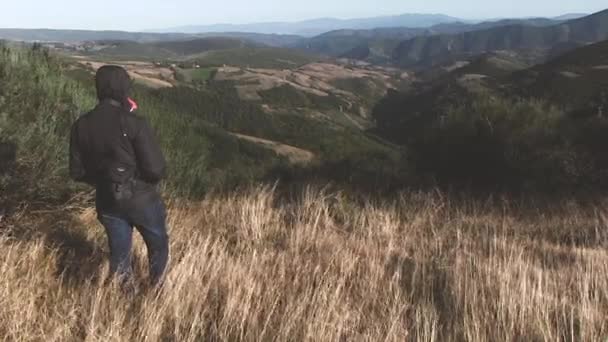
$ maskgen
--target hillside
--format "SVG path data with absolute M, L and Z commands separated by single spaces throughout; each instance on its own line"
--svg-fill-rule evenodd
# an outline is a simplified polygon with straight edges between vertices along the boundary
M 65 42 L 63 43 L 105 40 L 125 40 L 141 42 L 163 41 L 167 41 L 183 39 L 188 39 L 191 35 L 176 33 L 149 33 L 116 31 L 103 31 L 81 30 L 64 30 L 42 29 L 14 29 L 0 28 L 0 39 L 32 42 L 30 41 L 51 42 Z
M 211 32 L 207 33 L 200 33 L 191 36 L 200 38 L 211 37 L 220 37 L 240 39 L 271 47 L 287 47 L 295 44 L 304 39 L 304 37 L 297 35 L 280 34 L 272 33 L 268 34 L 258 33 L 236 32 Z
M 489 21 L 485 21 L 480 23 L 466 23 L 460 22 L 440 24 L 432 27 L 431 30 L 434 34 L 445 34 L 475 31 L 500 27 L 516 25 L 542 27 L 555 25 L 565 21 L 552 18 L 525 18 L 523 19 L 505 19 Z
M 309 63 L 325 59 L 309 53 L 287 48 L 265 47 L 252 47 L 250 48 L 240 48 L 211 51 L 198 55 L 192 55 L 188 57 L 188 61 L 199 63 L 200 65 L 213 66 L 222 66 L 227 65 L 231 66 L 259 68 L 293 69 Z
M 519 73 L 474 78 L 461 72 L 480 72 L 489 65 L 509 64 L 509 55 L 491 54 L 481 56 L 485 62 L 451 69 L 440 82 L 415 86 L 411 93 L 390 92 L 377 109 L 391 111 L 384 117 L 378 111 L 379 134 L 387 127 L 395 128 L 400 148 L 367 131 L 300 114 L 293 105 L 268 113 L 259 102 L 242 100 L 232 79 L 154 89 L 136 84 L 133 95 L 158 137 L 169 164 L 168 180 L 161 187 L 167 206 L 171 259 L 162 288 L 146 287 L 146 253 L 142 239 L 134 239 L 133 262 L 136 277 L 128 289 L 108 280 L 108 243 L 97 217 L 91 189 L 68 180 L 66 148 L 72 122 L 96 103 L 92 77 L 76 60 L 59 57 L 37 45 L 26 49 L 0 45 L 0 304 L 0 341 L 98 342 L 115 341 L 278 341 L 447 341 L 603 341 L 608 333 L 608 271 L 606 195 L 608 118 L 596 114 L 581 118 L 544 99 L 507 98 L 491 82 L 517 81 Z M 330 85 L 359 97 L 372 94 L 393 69 L 317 63 L 287 70 L 263 70 L 246 67 L 218 71 L 233 77 L 248 76 L 251 85 L 259 85 L 263 74 L 277 82 L 290 83 L 265 99 L 310 101 L 297 86 L 313 92 Z M 521 73 L 529 78 L 557 72 L 583 79 L 605 70 L 606 45 L 597 43 Z M 166 70 L 153 63 L 130 61 L 130 68 Z M 426 111 L 409 104 L 434 104 L 437 99 L 445 102 Z
M 50 42 L 71 44 L 76 46 L 80 43 L 99 41 L 131 41 L 139 43 L 164 42 L 190 40 L 194 40 L 200 38 L 228 38 L 244 40 L 274 47 L 293 45 L 304 38 L 296 35 L 266 34 L 241 32 L 224 32 L 191 34 L 179 33 L 161 33 L 139 32 L 111 31 L 71 30 L 27 29 L 6 29 L 0 28 L 0 39 L 27 42 Z
M 190 122 L 189 128 L 180 137 L 187 146 L 197 146 L 188 142 L 188 130 L 200 131 L 210 151 L 202 150 L 200 158 L 211 158 L 203 163 L 200 172 L 220 172 L 216 182 L 206 183 L 200 180 L 189 190 L 197 193 L 207 188 L 230 186 L 272 177 L 290 177 L 296 170 L 299 177 L 330 178 L 342 183 L 337 173 L 363 162 L 361 156 L 369 154 L 391 165 L 398 163 L 399 151 L 391 145 L 368 136 L 362 129 L 368 126 L 372 100 L 381 98 L 386 92 L 385 86 L 376 84 L 387 76 L 378 71 L 350 70 L 336 65 L 324 64 L 289 65 L 292 69 L 264 69 L 251 67 L 221 66 L 183 69 L 179 66 L 167 67 L 155 63 L 136 61 L 109 61 L 103 62 L 77 58 L 66 61 L 67 74 L 93 88 L 91 82 L 94 70 L 105 63 L 114 63 L 125 67 L 138 86 L 136 96 L 145 112 L 152 110 L 165 127 L 175 127 L 174 118 Z M 260 153 L 260 164 L 253 168 L 240 168 L 239 163 L 248 161 L 248 155 Z M 382 165 L 360 165 L 358 171 L 353 171 L 353 177 L 358 177 Z M 235 172 L 213 166 L 216 157 L 219 163 L 234 163 Z M 310 169 L 301 170 L 302 160 L 311 160 L 315 163 L 303 163 Z M 251 58 L 243 58 L 243 63 L 257 63 Z M 338 85 L 327 83 L 342 79 Z M 224 50 L 235 57 L 234 50 Z M 358 94 L 353 89 L 367 90 Z M 267 64 L 273 60 L 263 59 Z M 221 157 L 224 152 L 229 154 Z
M 468 62 L 428 69 L 416 75 L 416 80 L 409 92 L 399 93 L 393 92 L 377 109 L 377 118 L 382 129 L 393 132 L 394 139 L 400 136 L 407 140 L 408 134 L 398 133 L 407 125 L 412 131 L 417 129 L 416 125 L 396 123 L 400 120 L 416 119 L 431 122 L 452 106 L 471 104 L 479 96 L 537 99 L 558 105 L 570 111 L 585 108 L 590 105 L 597 104 L 608 85 L 608 40 L 579 48 L 542 64 L 530 67 L 517 53 L 497 52 L 480 55 Z M 402 115 L 396 113 L 405 113 L 404 109 L 411 113 Z M 384 115 L 392 116 L 391 120 Z
M 258 47 L 261 45 L 248 41 L 239 39 L 219 37 L 210 37 L 208 38 L 204 38 L 193 40 L 164 42 L 154 43 L 155 46 L 159 48 L 168 50 L 177 55 L 184 56 L 193 55 L 215 50 L 221 50 L 252 47 Z
M 417 37 L 403 42 L 395 49 L 393 57 L 394 62 L 404 67 L 419 65 L 434 65 L 448 61 L 492 51 L 505 50 L 537 50 L 541 52 L 548 50 L 559 44 L 570 43 L 577 43 L 581 44 L 597 42 L 608 38 L 608 10 L 582 18 L 551 26 L 535 26 L 513 25 L 457 34 L 426 36 Z
M 385 95 L 388 89 L 394 88 L 399 81 L 399 73 L 391 70 L 376 68 L 359 68 L 327 63 L 311 63 L 289 70 L 264 69 L 258 68 L 241 68 L 232 66 L 220 67 L 213 80 L 234 82 L 236 90 L 241 99 L 261 103 L 264 109 L 269 113 L 297 111 L 311 117 L 331 122 L 337 122 L 348 127 L 361 128 L 370 126 L 370 114 L 372 105 Z
M 580 48 L 546 63 L 522 70 L 519 60 L 503 54 L 489 54 L 476 59 L 473 63 L 462 65 L 428 80 L 417 79 L 406 92 L 392 92 L 375 106 L 376 133 L 383 137 L 408 149 L 420 174 L 425 175 L 427 182 L 454 185 L 510 189 L 541 189 L 552 192 L 571 187 L 588 191 L 607 188 L 608 160 L 604 152 L 608 134 L 607 107 L 608 53 L 607 42 L 602 42 Z
M 245 48 L 252 48 L 259 47 L 260 44 L 245 40 L 235 38 L 217 37 L 207 37 L 194 39 L 173 41 L 159 42 L 141 43 L 133 41 L 98 41 L 90 43 L 82 53 L 95 56 L 100 56 L 113 58 L 152 59 L 182 59 L 212 51 Z
M 124 47 L 101 48 L 92 56 L 72 56 L 76 69 L 84 69 L 91 75 L 103 64 L 117 64 L 125 67 L 135 82 L 152 88 L 189 87 L 205 90 L 223 84 L 229 84 L 241 100 L 256 103 L 268 113 L 296 113 L 318 120 L 324 120 L 332 124 L 361 129 L 371 126 L 370 113 L 375 102 L 383 97 L 389 88 L 397 88 L 403 81 L 401 72 L 397 69 L 341 64 L 293 50 L 281 48 L 249 48 L 221 49 L 226 46 L 219 44 L 211 45 L 206 41 L 202 47 L 187 41 L 176 43 L 158 43 L 150 44 L 126 43 Z M 167 61 L 143 61 L 135 49 L 129 51 L 136 54 L 130 58 L 126 55 L 110 56 L 106 50 L 127 51 L 127 47 L 138 47 L 141 53 L 146 51 L 142 48 L 155 49 L 147 56 L 159 56 L 158 51 L 164 51 Z M 175 53 L 191 53 L 210 46 L 220 49 L 194 54 L 179 56 Z
M 465 340 L 476 342 L 512 340 L 516 336 L 528 340 L 555 340 L 555 336 L 591 342 L 605 337 L 606 296 L 599 292 L 592 296 L 580 288 L 607 289 L 608 257 L 602 230 L 608 222 L 603 200 L 578 200 L 569 196 L 552 200 L 527 196 L 450 194 L 439 190 L 394 192 L 398 186 L 380 187 L 392 175 L 408 175 L 409 170 L 390 163 L 388 146 L 355 131 L 336 130 L 326 124 L 287 115 L 262 115 L 253 104 L 242 103 L 227 87 L 197 91 L 191 88 L 137 89 L 135 95 L 158 135 L 171 167 L 165 190 L 172 258 L 164 287 L 151 291 L 137 281 L 135 293 L 123 293 L 116 284 L 107 284 L 107 241 L 97 221 L 90 189 L 74 184 L 67 177 L 65 148 L 71 122 L 95 103 L 91 84 L 71 80 L 59 62 L 41 51 L 0 49 L 1 142 L 0 195 L 0 269 L 4 270 L 0 290 L 0 340 L 89 341 L 125 340 L 244 341 L 267 339 L 282 341 L 388 340 L 392 341 Z M 135 274 L 144 274 L 146 255 L 141 239 L 134 240 Z M 274 169 L 290 161 L 276 157 L 279 151 L 299 164 L 289 178 Z M 312 152 L 327 163 L 311 170 L 298 162 L 309 162 Z M 470 160 L 451 160 L 450 170 L 456 170 Z M 280 139 L 255 139 L 253 135 L 278 134 Z M 275 143 L 290 139 L 306 149 Z M 458 139 L 467 138 L 467 126 L 460 126 Z M 274 186 L 258 185 L 273 182 L 281 175 L 282 182 Z M 535 129 L 525 140 L 543 135 Z M 230 130 L 251 132 L 233 137 Z M 4 146 L 15 146 L 12 158 Z M 366 194 L 363 182 L 368 182 L 371 195 Z M 293 190 L 301 180 L 303 190 Z
M 0 69 L 2 73 L 0 96 L 2 100 L 2 142 L 17 146 L 16 165 L 8 177 L 1 178 L 3 188 L 9 190 L 1 192 L 0 198 L 18 189 L 21 196 L 25 196 L 34 193 L 43 198 L 47 196 L 49 201 L 55 201 L 63 196 L 70 189 L 66 184 L 66 156 L 63 142 L 68 134 L 70 126 L 77 116 L 89 110 L 95 103 L 93 77 L 74 79 L 69 72 L 73 67 L 70 62 L 57 60 L 41 51 L 7 49 L 0 46 Z M 189 116 L 184 114 L 183 103 L 172 104 L 155 96 L 149 88 L 136 86 L 134 97 L 138 99 L 145 115 L 155 128 L 171 166 L 169 188 L 186 195 L 196 196 L 215 188 L 230 187 L 260 179 L 273 172 L 277 168 L 289 165 L 288 161 L 265 148 L 253 143 L 239 139 L 212 123 L 195 115 Z M 241 105 L 228 94 L 224 95 L 205 102 L 207 112 L 230 111 L 234 116 L 254 109 Z M 24 189 L 22 184 L 32 184 Z M 201 98 L 209 93 L 200 93 Z
M 549 62 L 515 74 L 505 81 L 511 92 L 525 96 L 530 96 L 547 99 L 551 101 L 573 109 L 578 109 L 586 107 L 598 107 L 608 105 L 608 41 L 586 46 L 572 51 Z
M 561 22 L 556 20 L 543 18 L 534 18 L 532 19 L 508 19 L 478 23 L 470 23 L 458 22 L 444 23 L 425 28 L 400 27 L 384 28 L 377 28 L 365 30 L 356 30 L 352 29 L 331 31 L 312 38 L 303 39 L 296 43 L 295 47 L 320 54 L 358 59 L 384 63 L 390 62 L 397 47 L 405 40 L 417 37 L 425 37 L 443 34 L 453 34 L 516 25 L 539 27 L 554 25 Z
M 483 75 L 487 77 L 498 77 L 511 74 L 516 71 L 526 69 L 531 66 L 533 62 L 525 59 L 519 54 L 506 51 L 499 51 L 497 52 L 487 53 L 472 59 L 471 62 L 461 68 L 457 68 L 453 74 L 461 76 L 477 74 L 478 75 Z
M 369 59 L 372 54 L 380 60 L 391 60 L 393 48 L 396 48 L 401 40 L 412 37 L 425 34 L 426 29 L 408 28 L 380 28 L 369 30 L 341 30 L 333 31 L 314 37 L 299 41 L 295 46 L 296 48 L 318 54 L 337 57 L 345 57 L 364 60 Z M 356 49 L 361 50 L 365 50 L 364 56 L 358 56 L 354 53 Z

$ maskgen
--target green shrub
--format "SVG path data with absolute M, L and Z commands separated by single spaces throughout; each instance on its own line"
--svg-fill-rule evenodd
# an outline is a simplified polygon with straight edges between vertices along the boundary
M 577 186 L 587 183 L 588 161 L 573 145 L 572 137 L 564 131 L 569 124 L 569 119 L 565 112 L 542 101 L 518 100 L 514 101 L 490 97 L 480 97 L 470 105 L 450 109 L 427 127 L 421 127 L 420 133 L 412 139 L 410 147 L 415 156 L 415 162 L 420 175 L 433 178 L 441 184 L 499 188 L 506 190 L 522 190 L 526 189 L 545 190 Z
M 66 145 L 71 124 L 78 115 L 94 104 L 94 99 L 91 89 L 86 89 L 76 82 L 63 75 L 61 65 L 44 50 L 37 46 L 31 49 L 17 49 L 0 46 L 0 135 L 2 139 L 16 146 L 18 169 L 2 182 L 2 188 L 17 191 L 22 197 L 34 194 L 38 197 L 51 200 L 65 197 L 71 186 L 65 183 L 67 158 Z M 58 183 L 64 186 L 58 188 Z

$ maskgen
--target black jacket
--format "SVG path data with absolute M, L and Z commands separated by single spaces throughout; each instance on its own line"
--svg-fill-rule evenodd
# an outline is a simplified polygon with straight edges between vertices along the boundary
M 151 128 L 145 119 L 130 112 L 118 101 L 111 99 L 103 99 L 94 110 L 80 117 L 72 127 L 70 142 L 70 160 L 69 167 L 71 177 L 76 181 L 88 183 L 96 188 L 96 196 L 97 210 L 106 213 L 118 213 L 138 208 L 160 198 L 155 186 L 165 177 L 166 164 L 164 157 Z M 124 165 L 134 169 L 135 181 L 134 197 L 126 203 L 118 204 L 113 198 L 112 194 L 105 181 L 108 169 L 116 165 Z

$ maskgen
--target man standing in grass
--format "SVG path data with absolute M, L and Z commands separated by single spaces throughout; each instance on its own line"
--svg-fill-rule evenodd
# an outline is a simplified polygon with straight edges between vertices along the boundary
M 126 70 L 118 66 L 104 66 L 96 73 L 96 86 L 99 103 L 95 109 L 79 118 L 72 127 L 70 143 L 70 174 L 74 180 L 92 185 L 96 188 L 96 207 L 99 221 L 103 224 L 109 241 L 110 253 L 110 271 L 112 275 L 117 275 L 122 283 L 130 279 L 132 271 L 131 256 L 133 226 L 137 229 L 142 236 L 147 246 L 150 270 L 150 278 L 152 285 L 160 285 L 167 264 L 169 251 L 166 224 L 166 209 L 156 186 L 165 175 L 166 164 L 161 150 L 152 130 L 146 120 L 134 113 L 137 106 L 129 97 L 131 81 Z

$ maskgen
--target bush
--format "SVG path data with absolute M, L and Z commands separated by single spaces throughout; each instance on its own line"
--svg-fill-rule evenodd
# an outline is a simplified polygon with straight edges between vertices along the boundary
M 4 144 L 13 146 L 16 151 L 16 164 L 9 176 L 2 181 L 0 195 L 5 194 L 24 197 L 34 195 L 41 200 L 50 201 L 66 197 L 72 186 L 65 182 L 67 175 L 67 157 L 66 144 L 71 124 L 77 116 L 95 103 L 90 89 L 86 89 L 74 81 L 62 75 L 61 65 L 38 45 L 31 49 L 16 49 L 0 46 L 0 135 Z
M 420 176 L 432 179 L 440 184 L 454 186 L 467 186 L 479 188 L 497 188 L 505 190 L 533 190 L 551 191 L 557 188 L 563 189 L 576 187 L 591 183 L 589 176 L 593 171 L 589 154 L 581 151 L 591 152 L 580 138 L 580 130 L 572 130 L 573 120 L 562 110 L 541 101 L 529 100 L 508 100 L 492 97 L 480 97 L 468 105 L 450 109 L 426 127 L 420 127 L 419 133 L 413 137 L 410 146 Z

